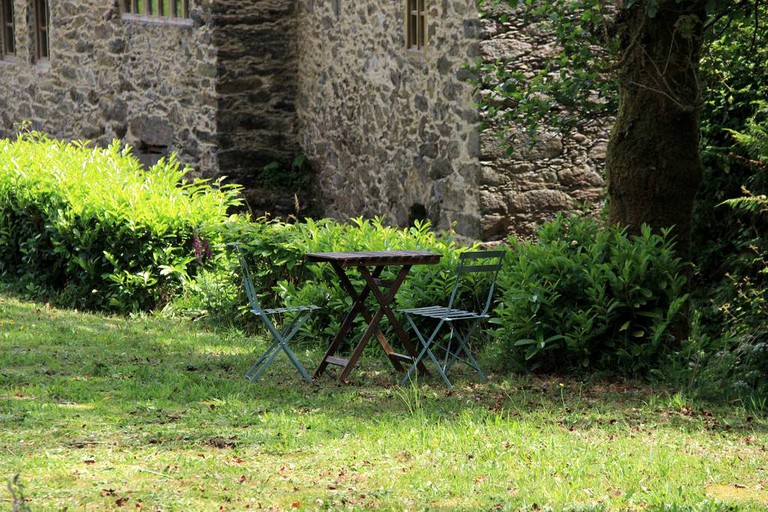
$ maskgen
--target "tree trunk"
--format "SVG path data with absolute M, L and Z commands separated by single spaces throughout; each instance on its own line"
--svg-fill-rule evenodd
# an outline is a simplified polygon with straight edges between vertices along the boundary
M 682 257 L 689 257 L 690 249 L 693 200 L 702 175 L 699 147 L 699 117 L 701 106 L 701 96 L 698 72 L 706 14 L 703 0 L 661 0 L 653 18 L 646 13 L 645 2 L 637 2 L 629 9 L 622 9 L 617 22 L 622 40 L 624 55 L 619 72 L 620 100 L 618 113 L 609 143 L 606 160 L 609 218 L 610 223 L 626 226 L 633 232 L 638 232 L 641 225 L 646 222 L 656 231 L 666 227 L 674 227 L 678 251 Z

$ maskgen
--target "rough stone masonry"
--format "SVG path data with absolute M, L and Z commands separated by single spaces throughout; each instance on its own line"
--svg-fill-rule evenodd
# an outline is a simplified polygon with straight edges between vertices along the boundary
M 33 13 L 28 0 L 13 0 L 15 53 L 0 55 L 0 136 L 12 136 L 21 122 L 30 122 L 32 127 L 59 138 L 87 139 L 104 146 L 116 138 L 130 145 L 147 164 L 172 151 L 200 177 L 228 176 L 256 192 L 266 188 L 262 168 L 305 153 L 315 178 L 311 188 L 263 196 L 276 203 L 296 193 L 313 193 L 321 214 L 339 218 L 382 215 L 392 224 L 405 225 L 421 217 L 468 238 L 494 240 L 513 234 L 529 235 L 537 224 L 561 211 L 599 207 L 603 183 L 600 172 L 607 138 L 603 127 L 586 125 L 566 138 L 552 130 L 542 144 L 507 157 L 491 126 L 481 129 L 482 120 L 467 64 L 511 56 L 518 65 L 535 67 L 556 50 L 532 27 L 519 23 L 481 20 L 474 0 L 425 0 L 426 44 L 420 49 L 406 48 L 407 0 L 190 0 L 190 18 L 172 20 L 122 15 L 117 1 L 65 0 L 50 2 L 50 54 L 46 60 L 35 59 Z

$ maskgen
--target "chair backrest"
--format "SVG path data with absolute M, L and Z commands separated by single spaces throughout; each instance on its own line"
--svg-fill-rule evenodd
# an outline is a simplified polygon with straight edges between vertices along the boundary
M 240 245 L 235 245 L 238 254 L 238 258 L 241 269 L 241 275 L 248 300 L 251 306 L 252 311 L 256 314 L 260 315 L 264 314 L 262 309 L 258 298 L 253 280 L 251 276 L 250 270 L 243 253 L 239 246 Z
M 453 307 L 463 281 L 467 279 L 467 274 L 478 274 L 485 273 L 490 274 L 489 282 L 490 286 L 481 315 L 487 314 L 491 306 L 495 289 L 496 278 L 501 267 L 506 251 L 504 250 L 489 250 L 487 251 L 472 251 L 464 252 L 459 255 L 459 264 L 456 271 L 456 280 L 449 301 L 449 308 Z

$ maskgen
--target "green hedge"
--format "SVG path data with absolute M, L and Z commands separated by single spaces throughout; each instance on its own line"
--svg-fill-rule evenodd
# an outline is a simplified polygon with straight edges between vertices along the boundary
M 116 144 L 104 149 L 50 140 L 39 134 L 26 134 L 13 141 L 0 139 L 0 273 L 37 297 L 51 296 L 64 305 L 129 312 L 164 307 L 166 313 L 241 323 L 249 317 L 232 246 L 239 244 L 249 259 L 266 307 L 278 304 L 313 303 L 324 307 L 305 328 L 308 342 L 324 347 L 352 304 L 329 265 L 304 263 L 307 252 L 397 249 L 427 249 L 444 255 L 439 265 L 415 266 L 397 296 L 398 308 L 446 303 L 460 252 L 468 249 L 457 244 L 448 233 L 435 233 L 426 222 L 404 230 L 386 226 L 381 219 L 358 219 L 346 224 L 327 219 L 292 223 L 263 219 L 253 223 L 242 215 L 230 215 L 229 209 L 240 204 L 240 188 L 184 179 L 187 171 L 171 158 L 145 171 L 127 150 Z M 498 303 L 489 330 L 499 362 L 518 368 L 566 371 L 605 369 L 627 374 L 647 372 L 669 345 L 687 300 L 684 266 L 674 254 L 673 241 L 667 233 L 653 234 L 647 229 L 634 238 L 617 229 L 601 229 L 595 221 L 579 218 L 560 218 L 542 227 L 535 242 L 509 241 L 509 255 L 499 277 Z M 476 282 L 468 284 L 464 308 L 472 308 L 487 289 L 487 283 Z M 362 288 L 362 277 L 352 274 L 353 284 Z
M 627 374 L 642 374 L 655 367 L 662 355 L 677 347 L 673 332 L 684 320 L 687 276 L 682 261 L 675 255 L 673 239 L 667 233 L 653 234 L 646 227 L 640 236 L 630 237 L 621 229 L 603 229 L 591 219 L 561 217 L 541 227 L 536 241 L 509 241 L 508 256 L 499 277 L 498 303 L 484 339 L 499 365 L 517 369 L 571 372 L 598 370 Z M 378 219 L 368 220 L 358 219 L 347 225 L 328 220 L 289 224 L 276 221 L 257 223 L 234 222 L 226 226 L 223 238 L 239 242 L 253 264 L 264 301 L 269 305 L 313 303 L 325 307 L 304 332 L 310 343 L 324 345 L 336 331 L 344 314 L 352 304 L 328 264 L 303 264 L 307 252 L 391 249 L 427 249 L 444 255 L 439 266 L 415 266 L 397 297 L 399 308 L 446 303 L 459 253 L 467 249 L 458 245 L 446 234 L 434 234 L 427 223 L 407 229 L 388 228 Z M 487 283 L 469 283 L 463 308 L 474 307 L 487 289 Z M 236 265 L 230 260 L 229 290 L 236 286 Z M 360 289 L 364 281 L 353 274 L 353 283 Z M 242 307 L 245 299 L 237 297 L 232 305 Z
M 660 355 L 677 345 L 673 333 L 683 318 L 688 297 L 686 290 L 687 279 L 682 260 L 675 255 L 673 241 L 668 232 L 653 235 L 646 225 L 639 236 L 629 236 L 619 228 L 602 229 L 590 219 L 560 217 L 539 229 L 537 241 L 512 242 L 512 259 L 500 277 L 501 303 L 496 310 L 495 333 L 502 346 L 502 358 L 514 366 L 547 371 L 574 371 L 580 368 L 631 374 L 642 374 L 655 366 Z
M 119 311 L 150 309 L 173 295 L 181 282 L 172 275 L 186 272 L 194 258 L 193 237 L 196 229 L 226 222 L 228 209 L 238 203 L 239 191 L 236 187 L 185 180 L 186 171 L 172 157 L 145 171 L 127 149 L 114 144 L 105 149 L 91 148 L 82 143 L 59 142 L 37 133 L 28 133 L 14 140 L 0 140 L 0 247 L 0 274 L 19 282 L 31 293 L 37 295 L 55 294 L 60 302 L 77 307 L 113 309 Z
M 459 253 L 469 248 L 459 246 L 448 233 L 435 233 L 428 222 L 404 229 L 384 225 L 382 218 L 354 219 L 349 223 L 340 223 L 331 219 L 309 220 L 299 223 L 287 223 L 276 220 L 248 222 L 238 216 L 216 231 L 218 238 L 230 241 L 227 247 L 219 247 L 215 252 L 223 255 L 206 265 L 209 271 L 198 273 L 206 283 L 196 287 L 197 295 L 189 294 L 176 301 L 171 308 L 175 313 L 209 314 L 221 318 L 230 318 L 244 312 L 244 298 L 232 290 L 239 285 L 239 274 L 231 245 L 237 243 L 245 254 L 261 293 L 264 307 L 286 304 L 315 304 L 323 306 L 323 310 L 313 316 L 313 321 L 305 327 L 305 338 L 324 345 L 336 331 L 353 301 L 342 288 L 330 265 L 305 263 L 305 254 L 312 252 L 332 252 L 366 250 L 422 249 L 438 253 L 443 256 L 439 265 L 414 266 L 398 294 L 398 307 L 443 303 L 453 283 L 452 277 Z M 348 273 L 353 284 L 359 290 L 365 285 L 362 277 L 353 269 Z M 382 279 L 395 278 L 388 268 L 382 275 Z M 229 299 L 223 303 L 219 300 L 222 294 Z M 370 306 L 374 307 L 373 297 L 369 297 Z M 471 300 L 474 294 L 467 294 L 467 300 Z M 381 325 L 386 330 L 388 321 Z M 364 322 L 362 315 L 357 321 Z

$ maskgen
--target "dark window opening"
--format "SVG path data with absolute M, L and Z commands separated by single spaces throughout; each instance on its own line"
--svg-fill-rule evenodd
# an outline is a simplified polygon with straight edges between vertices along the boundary
M 6 55 L 11 55 L 15 54 L 15 33 L 14 10 L 13 0 L 0 0 L 0 57 Z
M 135 152 L 135 156 L 144 167 L 147 168 L 151 167 L 158 163 L 160 160 L 168 155 L 168 146 L 149 144 L 144 141 L 141 141 L 138 146 L 137 150 Z
M 424 48 L 426 41 L 426 0 L 407 0 L 406 39 L 406 47 L 409 49 L 420 50 Z
M 34 0 L 35 24 L 35 44 L 36 48 L 35 55 L 37 61 L 46 60 L 49 58 L 49 9 L 47 0 Z
M 416 203 L 411 206 L 409 214 L 409 218 L 408 222 L 409 226 L 414 226 L 417 221 L 421 222 L 427 220 L 427 211 L 424 205 Z

